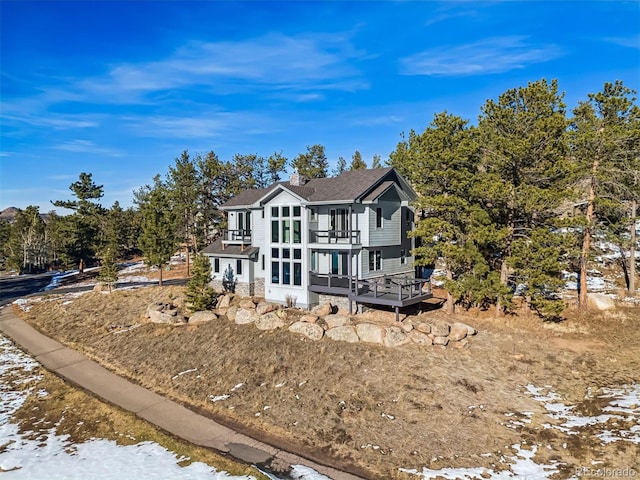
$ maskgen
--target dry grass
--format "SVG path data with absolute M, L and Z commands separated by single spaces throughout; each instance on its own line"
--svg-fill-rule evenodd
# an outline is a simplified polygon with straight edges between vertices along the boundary
M 562 439 L 555 431 L 541 430 L 537 418 L 543 418 L 541 405 L 522 392 L 524 384 L 551 385 L 570 402 L 581 402 L 588 387 L 637 383 L 640 370 L 640 315 L 638 309 L 567 320 L 561 324 L 544 324 L 535 317 L 489 318 L 483 311 L 455 317 L 479 329 L 467 350 L 407 345 L 393 350 L 374 345 L 327 341 L 313 342 L 286 331 L 261 332 L 249 325 L 236 325 L 224 318 L 198 326 L 173 327 L 146 323 L 143 318 L 146 306 L 153 301 L 168 301 L 182 294 L 183 287 L 152 287 L 130 291 L 117 291 L 110 295 L 89 292 L 67 304 L 61 299 L 38 303 L 23 317 L 46 333 L 88 354 L 113 370 L 145 386 L 187 404 L 227 424 L 298 453 L 375 478 L 407 478 L 397 468 L 490 466 L 496 460 L 480 454 L 510 452 L 508 447 L 523 440 L 542 440 L 553 449 L 539 453 L 539 459 L 559 459 L 575 467 L 597 446 L 585 438 L 563 450 Z M 534 411 L 534 423 L 521 428 L 506 428 L 505 412 Z M 439 310 L 419 314 L 426 320 L 451 319 Z M 612 445 L 606 456 L 613 462 L 624 461 L 624 454 Z M 230 395 L 229 399 L 212 402 L 210 396 Z

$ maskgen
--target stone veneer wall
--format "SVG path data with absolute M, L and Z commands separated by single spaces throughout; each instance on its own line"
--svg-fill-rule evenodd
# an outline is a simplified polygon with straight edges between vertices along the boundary
M 265 293 L 265 279 L 263 278 L 256 278 L 255 281 L 254 295 L 260 297 L 264 297 Z
M 255 283 L 243 282 L 237 282 L 235 286 L 235 293 L 239 295 L 244 296 L 250 297 L 256 295 L 255 290 Z M 215 291 L 220 293 L 224 292 L 224 288 L 221 280 L 217 280 L 213 279 L 209 284 Z M 264 283 L 262 288 L 264 292 Z

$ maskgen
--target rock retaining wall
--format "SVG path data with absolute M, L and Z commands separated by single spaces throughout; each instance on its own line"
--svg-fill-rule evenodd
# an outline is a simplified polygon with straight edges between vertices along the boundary
M 152 303 L 147 310 L 147 318 L 156 323 L 185 324 L 198 324 L 216 320 L 223 316 L 239 325 L 253 324 L 259 330 L 274 330 L 286 328 L 291 332 L 315 341 L 319 341 L 326 337 L 332 340 L 353 343 L 370 343 L 392 348 L 410 344 L 426 347 L 435 345 L 462 349 L 468 346 L 470 337 L 477 333 L 476 328 L 460 322 L 428 321 L 421 319 L 409 319 L 389 325 L 358 321 L 358 317 L 339 314 L 337 306 L 326 303 L 317 306 L 310 312 L 300 312 L 296 310 L 294 316 L 281 305 L 273 303 L 245 298 L 238 300 L 233 293 L 219 296 L 215 312 L 197 312 L 187 319 L 173 305 Z

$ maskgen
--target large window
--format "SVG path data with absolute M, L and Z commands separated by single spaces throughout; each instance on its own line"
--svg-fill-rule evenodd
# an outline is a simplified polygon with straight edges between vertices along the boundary
M 298 286 L 302 285 L 302 267 L 301 263 L 297 262 L 294 262 L 293 267 L 294 265 L 294 285 Z
M 287 261 L 282 263 L 282 284 L 287 285 L 291 284 L 290 279 L 291 274 L 290 269 L 290 262 Z
M 278 246 L 272 246 L 271 255 L 271 273 L 272 283 L 276 284 L 302 286 L 302 249 L 298 248 L 290 249 L 289 244 L 302 244 L 302 207 L 293 205 L 291 206 L 271 206 L 271 235 L 272 243 L 278 243 Z
M 372 250 L 370 251 L 369 252 L 369 271 L 380 271 L 381 269 L 381 251 L 379 250 Z

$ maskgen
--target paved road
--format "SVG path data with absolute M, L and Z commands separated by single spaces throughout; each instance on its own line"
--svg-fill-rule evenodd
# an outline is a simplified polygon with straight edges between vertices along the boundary
M 132 412 L 164 430 L 193 444 L 215 449 L 242 461 L 266 468 L 287 468 L 291 465 L 305 465 L 335 480 L 356 480 L 360 477 L 349 474 L 284 451 L 234 431 L 188 409 L 181 405 L 126 380 L 112 373 L 83 355 L 42 334 L 15 315 L 9 307 L 0 308 L 0 331 L 29 353 L 46 368 L 62 377 L 71 383 L 91 392 L 101 399 Z
M 41 291 L 50 283 L 53 273 L 48 273 L 29 275 L 23 275 L 12 277 L 8 277 L 0 279 L 0 306 L 7 304 L 16 299 Z

